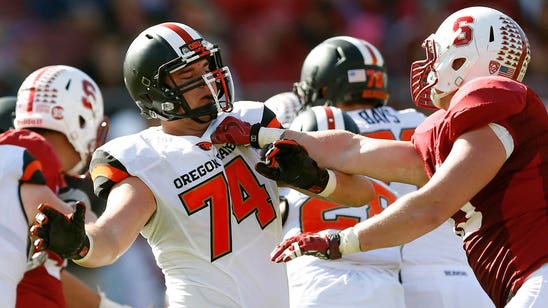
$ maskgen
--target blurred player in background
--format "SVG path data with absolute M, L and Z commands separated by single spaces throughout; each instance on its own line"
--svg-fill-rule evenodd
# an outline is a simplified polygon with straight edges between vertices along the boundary
M 296 260 L 287 264 L 288 278 L 290 290 L 290 307 L 405 307 L 403 289 L 398 278 L 401 259 L 399 246 L 348 255 L 336 262 L 332 262 L 308 256 Z M 379 213 L 397 198 L 396 193 L 381 181 L 371 180 L 377 196 L 367 204 L 360 207 L 351 207 L 308 196 L 292 188 L 284 193 L 287 206 L 287 219 L 283 224 L 284 238 L 307 232 L 316 232 L 328 229 L 330 233 L 342 230 Z M 313 131 L 333 129 L 342 129 L 359 134 L 359 129 L 349 115 L 340 109 L 332 106 L 315 106 L 302 111 L 294 120 L 289 129 L 300 131 Z M 278 104 L 285 104 L 280 100 Z
M 67 186 L 65 179 L 70 176 L 80 176 L 89 162 L 91 153 L 106 135 L 106 128 L 104 124 L 102 95 L 97 85 L 87 74 L 73 67 L 62 65 L 41 67 L 28 76 L 20 86 L 15 103 L 13 125 L 14 129 L 7 125 L 8 130 L 0 135 L 0 143 L 22 146 L 40 162 L 48 187 L 63 200 L 68 203 L 83 201 L 86 206 L 90 204 L 89 197 L 81 190 Z M 34 255 L 31 260 L 26 272 L 17 289 L 17 307 L 26 307 L 38 305 L 46 307 L 82 307 L 86 305 L 97 307 L 99 303 L 116 308 L 117 304 L 111 301 L 101 292 L 95 292 L 84 283 L 64 269 L 68 263 L 56 254 L 49 252 Z M 92 211 L 88 211 L 88 221 L 96 218 Z

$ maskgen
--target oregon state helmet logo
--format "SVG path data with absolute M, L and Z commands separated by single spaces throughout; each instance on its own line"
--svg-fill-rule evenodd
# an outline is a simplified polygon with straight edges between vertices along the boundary
M 211 150 L 212 144 L 211 142 L 203 141 L 204 142 L 200 142 L 196 144 L 199 148 L 205 151 L 207 151 Z

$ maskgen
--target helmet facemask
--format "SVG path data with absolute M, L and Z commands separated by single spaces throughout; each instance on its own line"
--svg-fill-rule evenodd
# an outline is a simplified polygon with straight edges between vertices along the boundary
M 222 65 L 219 49 L 206 41 L 200 40 L 199 49 L 190 52 L 163 65 L 158 70 L 158 74 L 156 78 L 160 89 L 164 92 L 163 94 L 169 101 L 160 102 L 159 105 L 164 114 L 155 116 L 161 119 L 167 121 L 185 118 L 191 118 L 196 121 L 202 123 L 206 123 L 217 117 L 218 113 L 232 111 L 233 92 L 234 92 L 232 79 L 229 68 Z M 179 85 L 173 76 L 174 72 L 178 71 L 203 59 L 209 60 L 209 72 Z M 194 89 L 206 85 L 211 93 L 212 104 L 192 109 L 184 97 L 184 94 Z M 211 116 L 210 120 L 204 121 L 198 119 L 204 116 Z M 198 41 L 194 41 L 186 45 L 191 45 Z
M 304 107 L 309 107 L 317 105 L 317 100 L 320 99 L 320 90 L 313 87 L 309 81 L 302 81 L 294 83 L 293 88 L 293 93 L 299 98 L 300 104 Z

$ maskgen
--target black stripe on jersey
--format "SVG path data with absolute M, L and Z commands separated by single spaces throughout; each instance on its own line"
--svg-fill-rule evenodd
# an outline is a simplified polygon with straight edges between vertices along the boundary
M 126 173 L 127 174 L 127 170 L 121 162 L 109 153 L 102 150 L 96 150 L 90 163 L 90 169 L 93 173 L 94 167 L 98 165 L 106 165 L 114 168 Z M 94 193 L 100 198 L 106 200 L 111 189 L 117 182 L 113 181 L 107 177 L 99 175 L 93 179 Z

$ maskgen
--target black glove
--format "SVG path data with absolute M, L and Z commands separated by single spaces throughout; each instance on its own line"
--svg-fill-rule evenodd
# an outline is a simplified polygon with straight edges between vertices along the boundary
M 35 251 L 48 250 L 55 252 L 65 259 L 73 259 L 77 260 L 82 258 L 88 253 L 90 245 L 89 239 L 85 232 L 85 215 L 86 207 L 83 202 L 79 201 L 75 205 L 75 212 L 70 214 L 66 215 L 43 203 L 38 206 L 38 212 L 35 217 L 36 221 L 30 228 L 31 235 L 39 237 L 34 242 Z
M 260 162 L 256 165 L 255 169 L 264 176 L 276 181 L 280 181 L 292 186 L 307 190 L 313 193 L 318 194 L 324 190 L 329 180 L 329 175 L 326 169 L 318 167 L 317 163 L 308 154 L 305 148 L 293 140 L 283 139 L 274 142 L 265 146 L 262 151 L 262 158 L 265 162 Z

